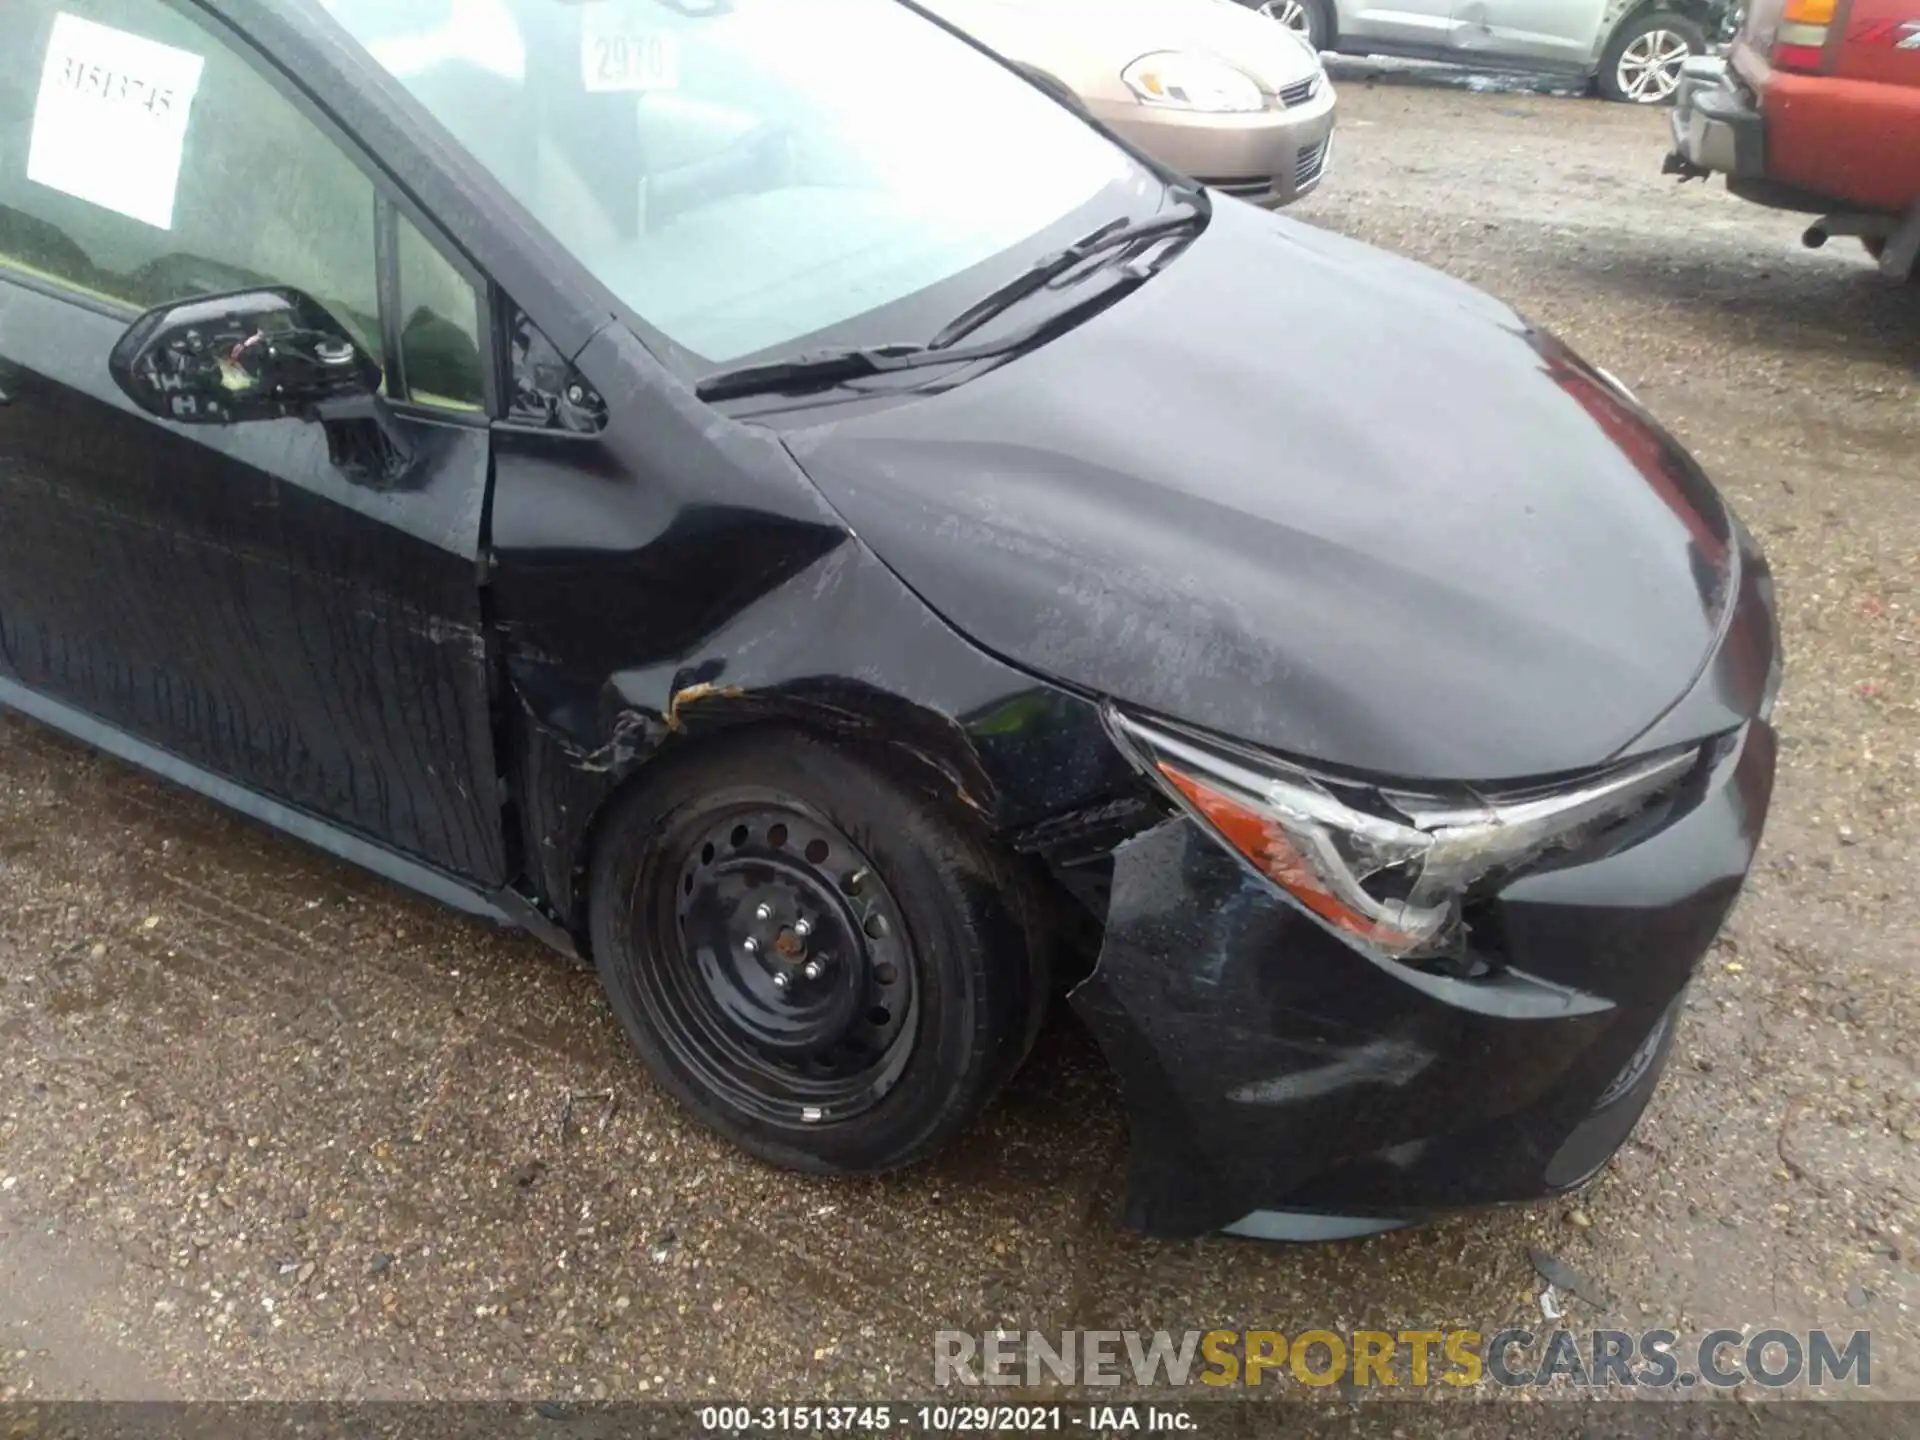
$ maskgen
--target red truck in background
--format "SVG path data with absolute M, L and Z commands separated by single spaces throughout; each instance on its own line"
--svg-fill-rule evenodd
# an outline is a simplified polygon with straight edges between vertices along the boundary
M 1920 0 L 1753 0 L 1725 59 L 1696 58 L 1685 66 L 1671 119 L 1675 146 L 1664 167 L 1684 180 L 1722 172 L 1731 192 L 1761 204 L 1819 215 L 1802 237 L 1813 248 L 1838 235 L 1858 236 L 1893 279 L 1920 279 Z

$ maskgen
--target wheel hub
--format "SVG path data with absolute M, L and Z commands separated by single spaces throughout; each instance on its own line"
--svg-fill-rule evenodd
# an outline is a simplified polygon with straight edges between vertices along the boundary
M 685 946 L 714 1004 L 754 1045 L 769 1053 L 796 1057 L 830 1051 L 852 1033 L 866 989 L 863 940 L 855 918 L 832 882 L 783 856 L 742 848 L 688 872 L 695 883 L 690 892 L 683 884 L 679 915 Z
M 1311 34 L 1311 21 L 1302 0 L 1265 0 L 1259 7 L 1259 13 L 1303 35 Z
M 662 979 L 689 1059 L 714 1072 L 715 1080 L 773 1118 L 812 1123 L 861 1109 L 891 1088 L 913 1043 L 914 976 L 900 915 L 863 853 L 835 828 L 790 808 L 731 809 L 687 835 L 670 908 L 681 963 Z
M 1617 81 L 1629 99 L 1639 103 L 1653 104 L 1665 101 L 1678 89 L 1683 66 L 1692 53 L 1692 47 L 1684 36 L 1665 30 L 1654 30 L 1635 38 L 1623 51 L 1617 69 Z

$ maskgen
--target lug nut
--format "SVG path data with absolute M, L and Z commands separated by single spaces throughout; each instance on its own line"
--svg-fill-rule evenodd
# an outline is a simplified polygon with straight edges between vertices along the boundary
M 772 982 L 775 988 L 782 991 L 787 990 L 791 983 L 790 977 L 784 972 L 775 972 L 772 977 Z
M 757 938 L 750 936 L 743 941 L 743 949 L 750 955 L 757 955 L 760 950 L 760 943 Z
M 801 939 L 807 938 L 811 933 L 811 926 L 809 921 L 804 918 L 800 918 L 795 921 L 792 927 L 794 934 Z
M 770 919 L 773 913 L 771 905 L 766 902 L 760 902 L 754 912 L 757 918 L 763 921 Z
M 809 960 L 803 967 L 803 975 L 810 980 L 818 980 L 824 972 L 824 968 L 819 960 Z

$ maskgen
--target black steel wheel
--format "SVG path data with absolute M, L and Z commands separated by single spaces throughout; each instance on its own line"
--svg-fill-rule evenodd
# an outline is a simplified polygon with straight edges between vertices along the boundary
M 899 1077 L 915 1043 L 916 964 L 897 903 L 862 850 L 838 829 L 791 802 L 764 801 L 690 808 L 654 853 L 662 861 L 681 856 L 677 869 L 658 863 L 633 894 L 632 924 L 652 925 L 655 953 L 678 953 L 682 963 L 646 971 L 641 990 L 654 1024 L 679 1063 L 738 1106 L 775 1125 L 848 1118 L 882 1099 Z
M 1045 996 L 1016 883 L 988 844 L 959 820 L 818 739 L 777 732 L 731 739 L 671 766 L 617 809 L 595 851 L 591 919 L 596 962 L 613 1008 L 657 1079 L 706 1122 L 764 1159 L 811 1170 L 871 1172 L 909 1163 L 967 1122 L 1025 1055 Z

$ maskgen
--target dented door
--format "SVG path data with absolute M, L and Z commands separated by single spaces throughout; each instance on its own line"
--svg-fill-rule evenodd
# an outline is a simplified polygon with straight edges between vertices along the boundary
M 1521 58 L 1572 69 L 1592 64 L 1604 36 L 1625 7 L 1623 0 L 1456 0 L 1452 12 L 1452 43 L 1457 49 L 1504 57 Z
M 405 490 L 381 494 L 358 485 L 330 462 L 323 428 L 293 420 L 190 432 L 136 414 L 108 380 L 105 362 L 123 322 L 18 284 L 0 272 L 0 360 L 8 366 L 10 404 L 0 407 L 0 640 L 20 681 L 194 764 L 460 874 L 494 883 L 503 878 L 476 569 L 489 443 L 485 428 L 403 419 L 423 461 Z

